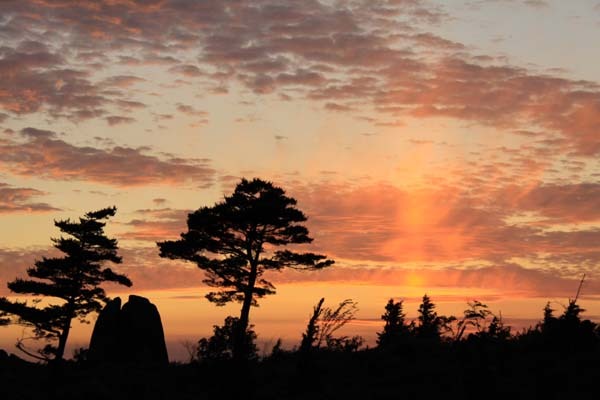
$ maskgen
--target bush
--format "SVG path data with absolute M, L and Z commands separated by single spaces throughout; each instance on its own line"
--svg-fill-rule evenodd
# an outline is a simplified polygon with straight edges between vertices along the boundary
M 229 360 L 233 358 L 234 338 L 237 327 L 239 323 L 239 318 L 228 316 L 225 320 L 223 326 L 213 325 L 213 336 L 209 338 L 202 338 L 198 343 L 198 351 L 197 355 L 199 360 Z M 258 356 L 258 350 L 255 341 L 257 336 L 253 329 L 253 324 L 246 329 L 244 340 L 245 353 L 248 359 L 256 359 Z

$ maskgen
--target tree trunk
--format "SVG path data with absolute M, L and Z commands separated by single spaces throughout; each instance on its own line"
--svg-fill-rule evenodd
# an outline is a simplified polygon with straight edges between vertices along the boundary
M 70 331 L 72 318 L 73 317 L 69 316 L 64 326 L 63 325 L 63 330 L 59 337 L 59 343 L 56 352 L 54 361 L 58 362 L 63 360 L 67 339 Z
M 56 352 L 55 357 L 55 361 L 59 362 L 63 360 L 67 341 L 71 326 L 71 322 L 74 316 L 74 304 L 69 301 L 66 308 L 67 312 L 66 319 L 64 324 L 63 329 L 59 337 L 59 343 Z
M 239 321 L 235 330 L 235 334 L 233 350 L 233 357 L 235 360 L 242 361 L 247 357 L 248 350 L 246 340 L 246 333 L 249 322 L 249 314 L 252 303 L 255 284 L 257 276 L 257 267 L 253 262 L 252 264 L 248 281 L 248 285 L 244 294 L 244 299 L 240 315 Z

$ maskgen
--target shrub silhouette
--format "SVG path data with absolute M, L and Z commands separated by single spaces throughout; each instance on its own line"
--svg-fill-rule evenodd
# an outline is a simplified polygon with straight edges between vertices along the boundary
M 223 326 L 213 325 L 213 335 L 209 338 L 203 338 L 198 342 L 197 357 L 200 361 L 205 360 L 231 360 L 234 355 L 235 335 L 240 323 L 239 319 L 235 317 L 229 316 L 225 319 Z M 255 342 L 257 335 L 253 330 L 253 326 L 249 325 L 246 329 L 243 343 L 245 347 L 244 352 L 248 359 L 256 359 L 258 355 Z
M 484 338 L 499 341 L 504 341 L 510 339 L 511 335 L 511 327 L 505 325 L 503 320 L 502 315 L 496 316 L 494 314 L 492 320 L 489 325 L 487 331 L 479 332 L 477 335 Z
M 299 350 L 302 353 L 308 353 L 314 348 L 316 343 L 318 339 L 318 335 L 319 331 L 318 321 L 322 313 L 322 308 L 325 298 L 321 298 L 317 304 L 313 308 L 313 313 L 309 319 L 305 333 L 302 334 L 302 339 Z
M 146 366 L 110 371 L 106 368 L 92 368 L 75 363 L 66 363 L 61 370 L 65 380 L 52 382 L 53 386 L 63 385 L 64 392 L 74 397 L 81 397 L 101 388 L 101 398 L 130 398 L 141 393 L 147 398 L 167 398 L 175 392 L 182 398 L 221 396 L 225 393 L 242 397 L 268 399 L 291 398 L 299 399 L 328 398 L 392 398 L 397 395 L 399 388 L 410 397 L 417 397 L 426 391 L 428 397 L 472 398 L 490 392 L 506 397 L 527 398 L 578 398 L 587 393 L 596 394 L 597 364 L 600 349 L 595 329 L 580 317 L 583 310 L 572 300 L 557 317 L 549 306 L 544 311 L 544 320 L 525 334 L 511 336 L 500 315 L 494 315 L 485 304 L 475 301 L 469 302 L 461 320 L 452 321 L 456 328 L 466 326 L 460 339 L 450 336 L 443 325 L 450 317 L 435 315 L 439 322 L 440 340 L 424 340 L 416 337 L 417 322 L 407 325 L 399 302 L 389 301 L 382 319 L 391 326 L 398 326 L 402 318 L 410 339 L 403 343 L 402 351 L 393 351 L 394 346 L 381 346 L 375 351 L 368 349 L 354 351 L 358 347 L 352 338 L 330 335 L 317 347 L 323 314 L 327 308 L 323 299 L 314 308 L 309 323 L 311 333 L 303 336 L 311 338 L 310 357 L 281 349 L 281 343 L 276 344 L 270 357 L 243 364 L 233 363 L 233 339 L 237 319 L 229 316 L 222 326 L 215 326 L 213 336 L 200 342 L 201 354 L 197 354 L 202 360 L 219 361 L 195 363 L 191 365 L 174 364 L 163 369 L 153 370 Z M 7 379 L 3 388 L 30 387 L 33 382 L 43 382 L 36 396 L 21 396 L 25 398 L 42 398 L 49 373 L 26 364 L 16 379 L 14 374 Z M 0 366 L 10 365 L 0 372 L 18 370 L 18 365 L 0 351 Z M 546 340 L 550 332 L 563 332 L 564 328 L 576 336 L 554 336 L 560 340 L 552 343 Z M 592 341 L 571 347 L 572 340 L 578 341 L 585 332 L 592 332 Z M 248 342 L 256 340 L 250 326 Z M 429 306 L 420 308 L 435 312 L 430 298 Z M 255 346 L 247 353 L 256 354 Z M 578 326 L 574 331 L 567 327 Z
M 585 273 L 580 282 L 576 295 L 573 299 L 569 299 L 567 306 L 563 306 L 565 311 L 558 317 L 553 316 L 555 311 L 548 301 L 543 310 L 543 319 L 535 328 L 531 328 L 519 335 L 518 339 L 530 345 L 539 345 L 549 348 L 557 348 L 563 350 L 580 350 L 592 348 L 598 341 L 598 325 L 588 319 L 582 320 L 580 314 L 584 312 L 577 302 L 585 279 Z
M 305 333 L 303 333 L 299 351 L 305 355 L 314 349 L 325 348 L 332 351 L 356 351 L 363 344 L 364 340 L 361 336 L 348 337 L 348 336 L 335 337 L 334 333 L 354 319 L 357 311 L 357 303 L 350 299 L 347 299 L 339 303 L 335 309 L 323 306 L 325 299 L 321 298 L 317 305 L 313 307 L 313 312 L 309 320 Z
M 468 308 L 463 313 L 463 318 L 456 323 L 458 328 L 454 340 L 460 340 L 468 326 L 474 329 L 476 334 L 482 333 L 486 328 L 486 319 L 493 313 L 488 310 L 488 306 L 474 299 L 472 302 L 468 302 Z
M 544 309 L 544 317 L 542 323 L 537 326 L 537 332 L 541 333 L 541 340 L 548 345 L 564 348 L 582 349 L 590 346 L 597 341 L 597 324 L 587 319 L 582 321 L 580 314 L 585 311 L 576 302 L 576 300 L 570 300 L 564 311 L 559 317 L 554 317 L 554 310 L 550 307 L 550 303 L 547 303 Z

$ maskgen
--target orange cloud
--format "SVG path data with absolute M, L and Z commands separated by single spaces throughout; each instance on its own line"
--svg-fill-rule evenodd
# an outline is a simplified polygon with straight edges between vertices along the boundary
M 114 126 L 115 125 L 132 123 L 136 121 L 134 118 L 127 117 L 123 116 L 116 116 L 112 115 L 105 118 L 105 119 L 110 126 Z
M 33 128 L 26 128 L 21 132 L 26 141 L 6 140 L 0 143 L 0 164 L 14 175 L 44 177 L 57 180 L 83 180 L 122 187 L 146 185 L 182 183 L 192 181 L 206 185 L 211 185 L 215 171 L 207 165 L 209 160 L 188 160 L 180 158 L 166 158 L 145 154 L 143 149 L 115 146 L 109 149 L 102 149 L 90 147 L 78 147 L 56 138 L 54 132 L 38 130 Z
M 350 185 L 321 184 L 312 186 L 294 185 L 288 192 L 299 199 L 299 205 L 309 216 L 308 225 L 315 238 L 314 246 L 334 257 L 356 260 L 441 263 L 460 263 L 470 260 L 483 260 L 494 261 L 520 257 L 534 260 L 551 255 L 563 257 L 563 266 L 571 256 L 574 263 L 586 259 L 588 264 L 598 261 L 598 253 L 593 242 L 600 237 L 600 232 L 595 228 L 583 227 L 579 230 L 568 230 L 551 224 L 564 221 L 591 222 L 598 220 L 594 210 L 598 200 L 589 184 L 522 187 L 519 191 L 515 185 L 507 186 L 499 185 L 488 191 L 473 193 L 454 187 L 444 187 L 411 191 L 384 184 L 363 187 Z M 540 224 L 538 220 L 511 220 L 531 210 L 546 218 L 546 224 Z M 542 203 L 542 198 L 551 198 L 554 192 L 564 194 Z M 516 201 L 506 201 L 515 197 L 515 193 L 520 193 Z M 552 231 L 545 230 L 550 226 L 554 227 Z
M 563 228 L 554 223 L 596 221 L 598 217 L 592 212 L 586 215 L 585 210 L 594 208 L 597 200 L 588 184 L 525 187 L 519 190 L 513 185 L 505 187 L 501 186 L 475 196 L 452 187 L 435 189 L 408 191 L 389 185 L 358 186 L 335 184 L 304 185 L 298 183 L 285 185 L 289 194 L 298 199 L 300 208 L 310 217 L 307 224 L 315 241 L 309 246 L 311 251 L 322 252 L 342 263 L 349 262 L 370 265 L 385 262 L 407 269 L 419 264 L 444 268 L 449 266 L 492 265 L 515 265 L 512 259 L 518 259 L 535 269 L 556 275 L 557 279 L 585 272 L 594 276 L 594 267 L 600 259 L 596 244 L 600 238 L 600 230 L 585 226 L 575 230 Z M 186 229 L 185 223 L 189 210 L 163 209 L 137 211 L 140 217 L 127 222 L 123 238 L 152 242 L 176 237 Z M 565 194 L 554 201 L 541 203 L 540 199 L 555 192 Z M 523 219 L 521 214 L 536 210 L 539 218 Z M 418 282 L 424 275 L 414 275 L 402 284 Z M 578 207 L 571 207 L 572 201 L 579 202 Z M 506 201 L 515 197 L 517 201 Z
M 47 193 L 31 188 L 25 188 L 13 187 L 5 183 L 0 182 L 0 214 L 17 213 L 27 213 L 44 212 L 57 211 L 61 210 L 46 203 L 40 203 L 30 202 L 33 198 L 45 195 Z
M 187 217 L 191 210 L 181 210 L 166 208 L 161 209 L 157 209 L 137 210 L 136 212 L 140 217 L 124 223 L 130 230 L 122 234 L 122 238 L 143 241 L 149 241 L 153 242 L 160 241 L 170 238 L 178 237 L 181 232 L 188 230 L 186 225 Z
M 299 202 L 299 206 L 309 217 L 307 224 L 315 240 L 311 246 L 312 250 L 326 253 L 332 257 L 365 262 L 432 263 L 436 265 L 461 264 L 467 262 L 495 262 L 516 258 L 526 259 L 538 266 L 543 265 L 565 271 L 589 271 L 600 258 L 595 243 L 600 237 L 600 230 L 587 226 L 576 229 L 562 227 L 562 223 L 592 223 L 598 219 L 596 188 L 589 184 L 542 185 L 518 187 L 513 184 L 507 186 L 499 185 L 488 190 L 473 194 L 451 186 L 416 190 L 404 190 L 388 184 L 361 186 L 334 184 L 305 185 L 297 184 L 282 184 Z M 177 236 L 184 231 L 188 210 L 166 209 L 138 210 L 140 217 L 126 223 L 128 230 L 123 233 L 123 237 L 143 241 L 154 241 Z M 529 212 L 534 218 L 523 218 Z
M 490 266 L 480 267 L 456 267 L 448 266 L 437 269 L 378 265 L 346 266 L 340 265 L 320 271 L 307 272 L 293 271 L 286 271 L 270 274 L 268 278 L 277 283 L 311 283 L 325 282 L 345 284 L 355 284 L 397 286 L 401 288 L 420 288 L 424 291 L 438 291 L 444 288 L 453 288 L 468 293 L 469 289 L 485 289 L 497 296 L 509 298 L 514 297 L 572 297 L 577 289 L 581 276 L 573 276 L 565 277 L 540 269 L 530 269 L 514 264 L 507 263 Z M 583 292 L 587 296 L 600 296 L 600 281 L 587 279 Z
M 562 78 L 510 65 L 496 65 L 492 55 L 470 55 L 464 45 L 428 32 L 427 25 L 450 18 L 443 8 L 418 0 L 395 2 L 386 1 L 350 2 L 343 6 L 320 2 L 301 2 L 285 3 L 269 0 L 257 4 L 212 2 L 183 3 L 173 0 L 146 3 L 106 0 L 90 3 L 66 0 L 58 2 L 36 1 L 33 8 L 28 1 L 10 2 L 3 6 L 3 13 L 9 17 L 3 29 L 15 44 L 28 33 L 37 38 L 35 31 L 69 32 L 56 40 L 73 51 L 74 58 L 88 63 L 79 68 L 69 68 L 70 58 L 52 53 L 48 44 L 40 43 L 23 45 L 17 50 L 6 46 L 0 54 L 0 70 L 6 78 L 0 82 L 0 108 L 18 114 L 48 111 L 52 117 L 78 120 L 116 114 L 110 107 L 119 107 L 118 100 L 127 101 L 125 93 L 102 91 L 107 87 L 122 88 L 140 81 L 135 75 L 118 75 L 94 84 L 92 78 L 99 65 L 112 61 L 132 66 L 154 65 L 168 68 L 167 73 L 200 79 L 206 85 L 222 91 L 233 81 L 259 94 L 276 93 L 287 98 L 294 97 L 323 101 L 326 108 L 334 111 L 356 109 L 357 102 L 379 111 L 380 118 L 411 116 L 420 118 L 447 117 L 517 131 L 549 131 L 560 135 L 562 142 L 548 142 L 544 145 L 564 153 L 571 151 L 587 157 L 600 154 L 600 140 L 596 132 L 600 121 L 600 87 L 595 83 Z M 184 51 L 202 55 L 194 61 L 181 60 Z M 538 5 L 545 3 L 535 0 L 525 4 Z
M 269 273 L 266 278 L 274 283 L 276 287 L 283 284 L 305 284 L 316 283 L 397 286 L 401 288 L 417 288 L 422 291 L 439 292 L 451 287 L 462 292 L 460 300 L 468 296 L 469 290 L 484 290 L 487 295 L 499 298 L 526 297 L 572 297 L 582 276 L 576 275 L 563 276 L 540 268 L 525 268 L 515 263 L 506 263 L 489 266 L 469 267 L 446 266 L 441 268 L 404 267 L 400 265 L 369 263 L 350 265 L 341 262 L 330 268 L 318 271 L 307 271 L 287 270 Z M 151 247 L 133 248 L 122 247 L 119 252 L 123 258 L 123 264 L 113 266 L 115 270 L 125 274 L 132 280 L 134 291 L 198 287 L 203 286 L 204 273 L 193 264 L 159 258 L 156 246 Z M 10 294 L 5 283 L 19 277 L 26 277 L 26 269 L 30 267 L 36 259 L 57 254 L 53 248 L 43 249 L 0 249 L 0 295 Z M 585 282 L 583 292 L 584 297 L 600 296 L 600 283 L 596 278 L 588 276 Z M 108 285 L 107 288 L 113 292 L 123 290 L 121 287 Z

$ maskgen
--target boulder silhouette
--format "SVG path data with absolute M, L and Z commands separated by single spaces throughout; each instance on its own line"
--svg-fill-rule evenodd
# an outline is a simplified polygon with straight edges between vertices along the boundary
M 147 298 L 131 295 L 128 301 L 121 310 L 121 346 L 126 360 L 132 360 L 143 362 L 164 364 L 168 363 L 168 358 L 160 315 L 155 305 L 151 303 Z
M 100 313 L 94 327 L 90 343 L 88 354 L 88 359 L 95 361 L 114 361 L 120 356 L 121 350 L 121 345 L 119 340 L 120 322 L 121 299 L 118 297 L 109 302 Z
M 127 303 L 120 307 L 121 303 L 120 298 L 116 298 L 107 304 L 98 317 L 93 331 L 88 355 L 88 359 L 93 362 L 118 362 L 156 364 L 164 365 L 168 363 L 168 357 L 160 315 L 157 308 L 146 298 L 134 295 L 130 295 Z

